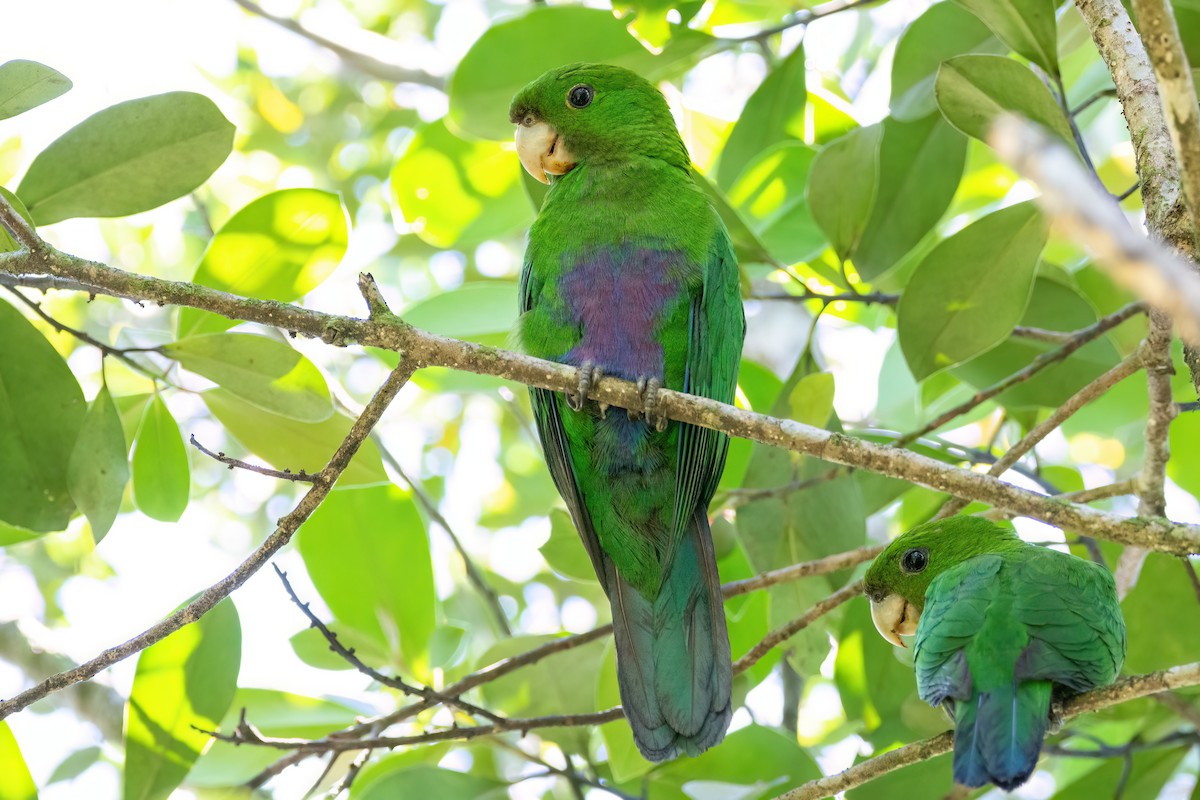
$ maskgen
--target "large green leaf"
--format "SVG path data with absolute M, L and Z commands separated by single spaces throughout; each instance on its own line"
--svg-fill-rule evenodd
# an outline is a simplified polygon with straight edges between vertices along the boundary
M 187 337 L 163 346 L 164 354 L 178 361 L 183 368 L 209 379 L 251 404 L 268 411 L 304 422 L 319 422 L 333 415 L 332 400 L 324 377 L 312 363 L 286 343 L 269 337 L 247 334 L 214 333 Z
M 38 224 L 47 224 L 75 217 L 122 217 L 150 209 L 185 195 L 204 182 L 224 161 L 232 149 L 234 127 L 207 97 L 189 92 L 175 92 L 122 102 L 95 114 L 56 139 L 34 159 L 17 191 Z
M 334 700 L 303 696 L 273 689 L 239 688 L 220 724 L 220 730 L 227 732 L 236 727 L 244 710 L 247 720 L 266 736 L 317 738 L 354 723 L 357 716 L 365 711 Z M 278 759 L 277 754 L 261 748 L 245 747 L 222 741 L 214 741 L 187 775 L 188 786 L 207 787 L 241 786 Z
M 945 60 L 967 53 L 1002 53 L 1008 51 L 975 16 L 952 3 L 942 2 L 933 5 L 913 22 L 902 36 L 896 48 L 892 66 L 890 107 L 892 116 L 902 121 L 915 121 L 935 111 L 934 83 L 939 66 Z
M 800 141 L 780 141 L 753 158 L 729 191 L 729 199 L 742 213 L 771 253 L 786 264 L 805 261 L 819 254 L 826 246 L 825 237 L 815 223 L 804 191 L 816 153 L 812 148 Z
M 548 539 L 539 549 L 543 557 L 552 569 L 566 577 L 585 582 L 594 583 L 596 578 L 590 559 L 569 515 L 561 509 L 552 509 L 549 514 L 550 524 L 550 534 Z
M 345 252 L 348 241 L 348 224 L 345 210 L 337 194 L 313 189 L 288 189 L 273 192 L 258 198 L 233 215 L 213 237 L 193 277 L 195 283 L 249 297 L 291 302 L 305 295 L 332 274 Z M 236 323 L 232 320 L 192 308 L 184 308 L 179 316 L 178 337 L 225 330 Z
M 391 800 L 399 798 L 473 798 L 480 800 L 500 800 L 508 797 L 507 784 L 491 779 L 426 764 L 411 765 L 409 758 L 396 761 L 386 758 L 364 769 L 360 780 L 356 779 L 350 795 L 352 800 Z
M 214 730 L 230 706 L 236 690 L 241 658 L 242 632 L 237 610 L 227 598 L 198 620 L 143 651 L 138 660 L 134 681 L 125 712 L 125 756 L 123 800 L 165 800 L 177 788 L 202 752 L 213 742 L 211 736 L 195 729 Z
M 302 527 L 298 537 L 298 547 L 314 584 L 335 617 L 335 627 L 343 626 L 369 637 L 387 654 L 391 662 L 426 681 L 430 679 L 429 643 L 436 624 L 436 602 L 428 536 L 410 493 L 395 486 L 384 486 L 333 492 Z
M 1180 39 L 1188 56 L 1189 61 L 1193 69 L 1200 69 L 1200 0 L 1173 0 L 1172 5 L 1180 35 Z
M 948 121 L 963 133 L 985 141 L 989 130 L 996 117 L 1006 112 L 1013 112 L 1045 127 L 1073 148 L 1074 138 L 1063 111 L 1045 86 L 1029 68 L 1008 57 L 992 55 L 965 55 L 945 61 L 938 70 L 935 89 L 938 106 Z
M 517 284 L 511 281 L 480 281 L 465 284 L 455 289 L 434 295 L 399 312 L 399 316 L 413 326 L 432 333 L 472 341 L 478 341 L 501 346 L 505 344 L 516 323 L 518 309 Z
M 0 721 L 0 797 L 4 800 L 37 800 L 38 793 L 15 738 L 12 733 L 7 722 Z
M 919 381 L 940 370 L 958 364 L 987 350 L 1004 340 L 1021 318 L 1030 297 L 1039 257 L 1047 237 L 1047 226 L 1033 202 L 1014 205 L 985 216 L 940 243 L 918 267 L 900 301 L 898 312 L 899 341 L 915 378 Z
M 952 754 L 946 754 L 884 774 L 846 793 L 847 800 L 894 800 L 894 798 L 941 797 L 950 792 L 954 786 L 951 772 Z
M 1154 749 L 1131 752 L 1129 761 L 1119 758 L 1107 759 L 1078 779 L 1062 788 L 1054 795 L 1054 800 L 1094 800 L 1112 795 L 1114 786 L 1123 786 L 1122 796 L 1130 798 L 1160 798 L 1166 795 L 1159 794 L 1190 750 L 1188 746 Z
M 73 500 L 89 521 L 95 542 L 99 542 L 110 529 L 119 511 L 125 489 L 130 477 L 129 457 L 121 420 L 107 387 L 103 386 L 94 400 L 85 418 L 69 463 L 67 477 L 69 491 Z
M 717 184 L 724 189 L 729 189 L 752 161 L 770 146 L 783 141 L 804 139 L 806 88 L 806 61 L 803 45 L 797 45 L 793 51 L 769 73 L 747 101 L 721 152 L 716 173 Z
M 68 490 L 68 465 L 86 413 L 86 402 L 77 381 L 62 358 L 39 332 L 13 306 L 0 302 L 0 521 L 38 532 L 57 531 L 66 528 L 75 507 Z
M 627 32 L 626 25 L 609 11 L 578 6 L 536 6 L 518 16 L 490 26 L 463 57 L 448 84 L 450 123 L 458 130 L 474 136 L 498 140 L 510 139 L 515 131 L 508 118 L 508 105 L 518 90 L 552 68 L 576 62 L 604 63 L 629 68 L 651 81 L 660 80 L 691 65 L 713 40 L 700 32 L 677 28 L 659 56 L 653 55 Z
M 302 470 L 312 473 L 322 469 L 350 431 L 354 420 L 341 414 L 336 414 L 321 422 L 303 422 L 264 410 L 246 402 L 224 389 L 213 389 L 203 393 L 203 399 L 211 412 L 232 436 L 248 449 L 278 469 Z M 379 451 L 373 440 L 367 439 L 339 479 L 338 487 L 385 483 L 387 478 Z
M 1128 648 L 1124 671 L 1131 674 L 1142 673 L 1200 660 L 1200 628 L 1193 626 L 1181 626 L 1164 636 L 1160 631 L 1163 615 L 1188 609 L 1196 603 L 1196 595 L 1185 565 L 1180 559 L 1159 553 L 1151 553 L 1147 556 L 1137 583 L 1122 602 L 1122 610 L 1129 633 Z
M 827 144 L 816 156 L 811 165 L 806 193 L 812 218 L 828 237 L 830 244 L 841 259 L 845 260 L 855 249 L 869 218 L 875 199 L 879 177 L 879 152 L 882 129 L 878 124 L 853 130 Z
M 146 405 L 135 439 L 132 460 L 133 496 L 137 509 L 154 519 L 167 522 L 177 521 L 187 507 L 190 488 L 190 469 L 185 446 L 177 424 L 161 397 L 157 395 Z
M 1014 51 L 1036 64 L 1051 75 L 1058 73 L 1057 40 L 1055 13 L 1058 3 L 1054 0 L 953 0 L 977 16 L 994 34 Z
M 0 120 L 15 116 L 45 103 L 67 92 L 73 85 L 66 76 L 47 66 L 30 60 L 13 60 L 0 65 Z
M 390 173 L 393 198 L 406 223 L 422 240 L 436 247 L 468 246 L 505 235 L 528 224 L 534 217 L 533 210 L 524 198 L 519 160 L 512 148 L 495 142 L 461 138 L 447 128 L 444 119 L 420 127 Z
M 733 245 L 738 262 L 743 266 L 752 263 L 773 263 L 774 259 L 739 211 L 734 207 L 719 188 L 696 168 L 690 172 L 694 182 L 707 197 L 725 225 Z
M 903 122 L 890 118 L 884 121 L 880 146 L 878 187 L 870 216 L 852 256 L 856 270 L 864 279 L 871 281 L 898 263 L 934 226 L 948 207 L 957 189 L 965 162 L 967 139 L 945 122 L 940 114 L 934 114 L 913 122 Z M 810 202 L 817 204 L 818 199 L 810 197 Z
M 998 396 L 997 401 L 1008 408 L 1015 409 L 1039 406 L 1056 407 L 1081 388 L 1118 362 L 1118 354 L 1109 338 L 1101 337 L 1082 347 L 1065 360 L 1043 370 L 1031 379 L 1015 385 Z M 1058 331 L 1078 330 L 1097 321 L 1095 311 L 1075 289 L 1056 280 L 1040 276 L 1036 281 L 1020 325 Z M 1011 335 L 1007 340 L 989 351 L 954 368 L 953 375 L 977 388 L 985 388 L 1022 369 L 1042 353 L 1055 349 L 1057 345 Z M 1089 413 L 1086 407 L 1081 414 Z

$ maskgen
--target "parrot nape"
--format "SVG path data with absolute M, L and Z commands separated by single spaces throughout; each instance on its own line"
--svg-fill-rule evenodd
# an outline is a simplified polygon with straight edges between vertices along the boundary
M 1125 657 L 1126 635 L 1113 578 L 1104 566 L 1065 553 L 1025 543 L 1009 530 L 977 517 L 959 516 L 918 525 L 892 542 L 867 571 L 864 584 L 877 630 L 889 641 L 904 648 L 902 637 L 915 633 L 914 662 L 920 698 L 934 706 L 943 705 L 955 720 L 953 774 L 955 782 L 971 788 L 990 783 L 1009 791 L 1025 782 L 1034 771 L 1050 719 L 1052 695 L 1079 693 L 1112 683 Z
M 729 439 L 722 433 L 669 420 L 653 412 L 659 386 L 729 403 L 733 402 L 745 325 L 735 257 L 724 225 L 690 176 L 691 162 L 664 97 L 653 85 L 627 69 L 597 64 L 574 64 L 552 70 L 517 92 L 510 109 L 520 161 L 535 179 L 551 185 L 529 234 L 519 290 L 521 312 L 517 332 L 528 354 L 579 367 L 577 394 L 531 389 L 531 400 L 546 461 L 611 603 L 620 694 L 638 748 L 648 760 L 660 761 L 684 752 L 693 756 L 722 741 L 731 717 L 732 665 L 722 597 L 706 510 L 723 470 Z M 601 374 L 638 382 L 646 414 L 614 413 L 585 397 Z

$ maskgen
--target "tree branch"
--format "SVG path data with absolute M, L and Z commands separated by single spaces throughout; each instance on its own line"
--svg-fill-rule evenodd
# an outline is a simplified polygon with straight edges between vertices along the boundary
M 838 774 L 815 780 L 779 795 L 775 800 L 819 800 L 861 785 L 899 768 L 949 752 L 953 743 L 953 732 L 946 732 L 925 740 L 903 746 L 857 764 Z M 1157 672 L 1129 677 L 1110 686 L 1079 695 L 1066 702 L 1062 709 L 1062 720 L 1067 720 L 1082 714 L 1173 689 L 1200 684 L 1200 661 Z
M 339 347 L 354 343 L 401 352 L 412 367 L 439 366 L 515 380 L 531 386 L 565 392 L 578 388 L 576 368 L 421 331 L 386 313 L 367 320 L 321 312 L 279 302 L 245 298 L 202 286 L 138 275 L 66 254 L 43 242 L 0 197 L 0 219 L 27 249 L 0 254 L 0 273 L 29 275 L 39 271 L 100 287 L 112 295 L 149 302 L 194 307 L 244 321 L 255 322 L 310 336 Z M 894 447 L 886 447 L 799 423 L 743 410 L 705 398 L 664 389 L 659 391 L 657 410 L 667 417 L 849 466 L 858 467 L 992 505 L 1062 527 L 1124 543 L 1145 546 L 1180 555 L 1200 551 L 1200 526 L 1177 524 L 1161 519 L 1129 519 L 1075 504 L 1054 500 L 992 478 Z M 643 411 L 642 396 L 633 382 L 604 377 L 594 385 L 588 397 L 621 408 Z
M 254 464 L 228 456 L 223 452 L 213 452 L 200 443 L 193 434 L 189 436 L 189 443 L 207 457 L 227 466 L 229 470 L 239 468 L 266 476 L 294 482 L 315 482 L 316 474 L 307 473 L 302 469 L 298 472 L 293 472 L 289 469 L 279 470 Z
M 201 593 L 199 597 L 178 611 L 124 643 L 108 649 L 79 666 L 51 676 L 35 686 L 0 704 L 1 720 L 52 693 L 95 676 L 102 670 L 158 642 L 177 630 L 196 621 L 234 591 L 266 564 L 268 559 L 288 542 L 300 526 L 323 501 L 395 396 L 415 370 L 415 364 L 405 360 L 391 372 L 323 469 L 314 476 L 313 485 L 291 512 L 280 520 L 275 531 L 231 573 Z
M 420 70 L 406 68 L 390 61 L 361 51 L 330 39 L 292 19 L 275 15 L 250 0 L 232 0 L 247 11 L 308 40 L 332 52 L 348 65 L 365 74 L 395 83 L 412 83 L 444 90 L 445 80 Z M 371 36 L 371 41 L 380 51 L 399 48 L 399 44 L 385 37 L 361 29 L 357 34 L 364 37 Z

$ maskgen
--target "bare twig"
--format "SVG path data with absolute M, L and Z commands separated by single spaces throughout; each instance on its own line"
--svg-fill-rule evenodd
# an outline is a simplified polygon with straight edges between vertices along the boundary
M 292 19 L 272 14 L 251 0 L 232 0 L 238 5 L 249 12 L 302 37 L 336 54 L 344 63 L 370 76 L 397 83 L 413 83 L 440 89 L 444 88 L 445 80 L 420 70 L 406 68 L 383 58 L 366 53 L 330 39 Z M 399 49 L 399 44 L 379 35 L 364 30 L 356 32 L 357 36 L 367 39 L 380 51 Z
M 754 665 L 771 650 L 811 624 L 840 605 L 861 594 L 863 589 L 861 581 L 856 581 L 840 589 L 815 605 L 801 616 L 770 632 L 749 651 L 734 663 L 734 673 L 738 674 Z
M 151 302 L 199 308 L 243 321 L 256 322 L 315 337 L 335 346 L 357 343 L 401 352 L 416 368 L 435 365 L 505 378 L 556 391 L 574 391 L 578 384 L 576 368 L 421 331 L 388 314 L 372 320 L 328 314 L 279 302 L 249 299 L 201 286 L 137 275 L 63 253 L 43 242 L 0 197 L 0 219 L 23 245 L 30 236 L 34 245 L 20 251 L 0 254 L 0 273 L 33 274 L 39 271 L 103 287 L 106 293 Z M 988 504 L 1087 534 L 1182 555 L 1200 549 L 1200 526 L 1175 524 L 1163 519 L 1131 520 L 1083 506 L 1056 501 L 995 479 L 894 447 L 881 446 L 793 421 L 758 414 L 704 398 L 664 389 L 658 393 L 658 410 L 669 418 L 711 428 L 765 444 L 811 455 L 824 460 L 861 468 Z M 634 383 L 607 376 L 594 384 L 588 398 L 635 411 L 643 410 L 643 397 Z
M 953 741 L 952 732 L 946 732 L 925 740 L 903 746 L 857 764 L 838 774 L 812 781 L 778 796 L 775 800 L 818 800 L 854 788 L 894 770 L 950 751 Z M 1200 662 L 1177 666 L 1167 670 L 1127 678 L 1113 685 L 1077 696 L 1064 704 L 1061 715 L 1064 720 L 1073 718 L 1081 714 L 1172 689 L 1200 684 Z
M 302 469 L 298 472 L 293 472 L 289 469 L 279 470 L 254 464 L 227 456 L 224 452 L 213 452 L 197 441 L 194 435 L 189 435 L 189 443 L 206 456 L 225 465 L 231 470 L 238 468 L 253 472 L 270 477 L 296 482 L 315 482 L 316 474 L 307 473 Z
M 823 294 L 804 287 L 803 291 L 797 294 L 783 293 L 753 293 L 748 295 L 746 299 L 782 301 L 819 301 L 825 306 L 837 302 L 854 302 L 895 306 L 899 301 L 899 294 L 894 294 L 878 292 L 862 293 L 856 292 L 846 292 L 834 294 Z
M 202 592 L 199 597 L 168 617 L 124 643 L 108 649 L 78 667 L 53 675 L 31 688 L 0 703 L 0 720 L 5 718 L 47 695 L 94 676 L 102 670 L 143 650 L 181 628 L 198 620 L 264 566 L 272 555 L 289 542 L 298 528 L 323 501 L 400 388 L 405 384 L 415 368 L 414 364 L 406 360 L 393 370 L 356 421 L 325 467 L 314 476 L 313 485 L 292 511 L 280 520 L 275 531 L 231 573 Z
M 780 24 L 761 30 L 753 34 L 726 40 L 732 42 L 763 42 L 772 36 L 792 28 L 809 24 L 817 19 L 870 4 L 878 0 L 833 0 L 824 4 L 811 9 L 804 9 L 794 12 Z
M 822 575 L 850 568 L 872 559 L 885 549 L 886 545 L 868 545 L 857 549 L 802 563 L 762 573 L 753 577 L 724 584 L 723 593 L 726 598 L 737 596 L 763 588 L 809 576 Z
M 1190 264 L 1176 253 L 1133 231 L 1115 200 L 1085 171 L 1071 152 L 1032 124 L 1010 115 L 997 118 L 988 137 L 989 142 L 1005 162 L 1038 185 L 1041 191 L 1038 203 L 1064 233 L 1089 250 L 1100 265 L 1110 272 L 1117 281 L 1174 317 L 1184 336 L 1193 342 L 1200 342 L 1200 277 L 1193 272 Z

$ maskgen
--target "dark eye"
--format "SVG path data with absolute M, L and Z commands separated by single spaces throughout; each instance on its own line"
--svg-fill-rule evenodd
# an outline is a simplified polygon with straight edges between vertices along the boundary
M 594 97 L 594 91 L 591 86 L 584 84 L 580 84 L 571 88 L 568 93 L 567 98 L 569 105 L 577 109 L 581 109 L 587 107 L 592 101 Z
M 915 548 L 905 551 L 901 557 L 900 562 L 901 569 L 907 573 L 918 573 L 924 570 L 928 564 L 928 553 L 926 549 L 922 548 Z

